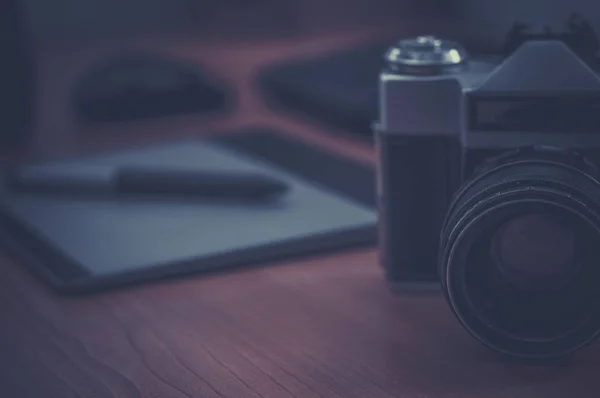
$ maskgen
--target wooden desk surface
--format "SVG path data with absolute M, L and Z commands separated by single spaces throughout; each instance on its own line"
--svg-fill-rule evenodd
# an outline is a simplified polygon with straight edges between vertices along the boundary
M 393 294 L 385 284 L 376 260 L 375 249 L 312 258 L 268 267 L 219 275 L 156 283 L 82 297 L 61 297 L 52 292 L 20 265 L 0 253 L 0 397 L 15 398 L 194 397 L 339 398 L 520 397 L 596 397 L 600 395 L 600 345 L 588 348 L 567 364 L 539 367 L 505 363 L 473 340 L 454 319 L 440 295 Z M 239 106 L 234 115 L 215 118 L 189 117 L 84 130 L 74 127 L 65 95 L 86 64 L 115 50 L 115 44 L 45 46 L 39 53 L 41 79 L 40 112 L 37 132 L 29 147 L 12 158 L 26 158 L 95 151 L 246 125 L 267 124 L 365 162 L 374 162 L 372 148 L 324 134 L 322 128 L 266 110 L 253 86 L 252 78 L 260 65 L 282 58 L 313 54 L 370 40 L 382 33 L 373 30 L 259 44 L 211 43 L 190 39 L 140 40 L 120 46 L 149 46 L 196 60 L 238 87 Z

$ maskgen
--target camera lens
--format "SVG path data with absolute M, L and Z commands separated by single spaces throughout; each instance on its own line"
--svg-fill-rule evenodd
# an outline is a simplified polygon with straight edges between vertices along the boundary
M 442 230 L 440 258 L 440 279 L 450 306 L 464 326 L 483 343 L 500 352 L 514 356 L 539 359 L 569 354 L 590 343 L 600 331 L 600 188 L 600 184 L 595 177 L 595 168 L 578 155 L 564 151 L 550 151 L 527 149 L 503 155 L 489 161 L 469 179 L 457 193 L 450 207 Z
M 574 261 L 575 232 L 567 220 L 563 220 L 549 214 L 534 213 L 522 215 L 508 220 L 501 225 L 492 237 L 490 257 L 495 268 L 499 271 L 499 275 L 522 289 L 544 289 L 562 285 L 569 281 L 579 268 Z

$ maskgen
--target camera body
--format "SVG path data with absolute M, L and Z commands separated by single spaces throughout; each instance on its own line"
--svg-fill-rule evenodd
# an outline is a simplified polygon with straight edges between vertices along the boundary
M 401 40 L 385 54 L 386 65 L 379 77 L 379 119 L 374 126 L 377 157 L 377 188 L 380 261 L 388 281 L 395 285 L 437 281 L 454 315 L 475 338 L 496 351 L 514 357 L 538 360 L 566 356 L 593 342 L 600 334 L 600 268 L 597 263 L 600 253 L 600 76 L 597 72 L 600 45 L 590 26 L 573 16 L 566 33 L 534 32 L 517 23 L 506 37 L 504 54 L 470 58 L 461 44 L 427 35 Z
M 459 44 L 429 36 L 424 36 L 402 40 L 385 55 L 388 64 L 379 75 L 380 100 L 379 119 L 375 126 L 375 137 L 378 160 L 377 194 L 379 207 L 380 261 L 390 282 L 436 281 L 438 277 L 438 264 L 440 233 L 452 199 L 463 183 L 487 162 L 499 155 L 515 150 L 531 148 L 563 148 L 577 151 L 593 162 L 600 164 L 600 77 L 589 58 L 577 53 L 559 36 L 532 34 L 523 38 L 510 54 L 470 58 Z

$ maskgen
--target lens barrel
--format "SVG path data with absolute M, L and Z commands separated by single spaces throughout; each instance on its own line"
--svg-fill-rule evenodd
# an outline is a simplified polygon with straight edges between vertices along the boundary
M 600 184 L 595 166 L 580 155 L 564 150 L 529 148 L 512 151 L 488 160 L 467 180 L 456 194 L 449 208 L 441 233 L 439 265 L 439 275 L 444 293 L 450 306 L 462 324 L 481 342 L 499 352 L 523 358 L 540 359 L 565 356 L 592 342 L 600 331 L 600 210 Z

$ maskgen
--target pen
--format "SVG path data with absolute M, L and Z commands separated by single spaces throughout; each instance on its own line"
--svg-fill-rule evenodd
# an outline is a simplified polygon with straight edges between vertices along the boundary
M 76 176 L 55 175 L 26 173 L 17 171 L 10 172 L 8 176 L 8 185 L 14 192 L 42 194 L 99 196 L 103 195 L 151 195 L 224 199 L 256 200 L 276 198 L 285 193 L 289 188 L 286 183 L 273 177 L 258 173 L 242 172 L 225 172 L 191 171 L 138 167 L 123 167 L 116 170 L 109 180 L 101 180 Z

